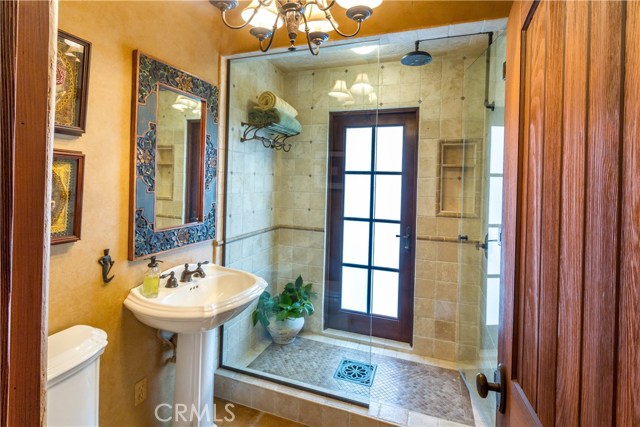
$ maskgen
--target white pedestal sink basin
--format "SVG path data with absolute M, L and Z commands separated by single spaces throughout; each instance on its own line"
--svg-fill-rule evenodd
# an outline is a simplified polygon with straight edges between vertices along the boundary
M 236 316 L 261 294 L 267 285 L 264 279 L 246 272 L 210 264 L 201 266 L 206 274 L 203 279 L 194 275 L 191 282 L 184 283 L 180 282 L 178 288 L 164 288 L 168 279 L 161 279 L 158 298 L 146 298 L 140 293 L 141 285 L 131 290 L 124 303 L 139 321 L 154 328 L 178 333 L 173 410 L 173 426 L 209 427 L 214 425 L 213 391 L 215 346 L 213 329 Z M 181 265 L 164 271 L 164 275 L 173 271 L 178 281 L 185 266 Z M 198 267 L 194 264 L 189 264 L 189 270 L 193 271 Z

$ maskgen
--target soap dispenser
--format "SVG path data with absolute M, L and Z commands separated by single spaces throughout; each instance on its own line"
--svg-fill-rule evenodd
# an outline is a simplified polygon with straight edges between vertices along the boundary
M 151 258 L 147 258 L 150 262 L 148 265 L 148 269 L 145 273 L 144 279 L 141 291 L 142 295 L 148 298 L 154 298 L 158 297 L 160 276 L 160 271 L 158 263 L 162 261 L 156 259 L 156 256 L 151 256 Z

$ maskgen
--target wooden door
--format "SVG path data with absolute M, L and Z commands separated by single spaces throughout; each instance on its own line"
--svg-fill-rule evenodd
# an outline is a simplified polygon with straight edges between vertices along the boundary
M 50 192 L 53 128 L 50 112 L 55 78 L 55 18 L 57 7 L 55 2 L 42 1 L 11 0 L 0 2 L 0 139 L 0 405 L 0 426 L 46 426 L 45 413 L 46 364 L 46 336 Z
M 325 327 L 411 343 L 413 328 L 413 298 L 415 263 L 416 188 L 418 148 L 418 110 L 404 109 L 360 112 L 332 113 L 330 120 L 330 182 L 328 196 L 327 286 L 325 296 Z
M 498 415 L 498 425 L 522 425 L 571 426 L 640 425 L 640 355 L 640 316 L 637 309 L 640 298 L 640 148 L 640 88 L 638 70 L 640 63 L 640 5 L 636 2 L 609 1 L 541 2 L 514 2 L 508 27 L 505 183 L 503 261 L 503 299 L 499 359 L 507 367 L 507 413 Z

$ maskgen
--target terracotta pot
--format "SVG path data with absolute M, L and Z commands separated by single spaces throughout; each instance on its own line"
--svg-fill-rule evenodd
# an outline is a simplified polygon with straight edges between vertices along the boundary
M 296 337 L 304 325 L 304 316 L 296 319 L 287 319 L 283 321 L 274 319 L 270 319 L 270 323 L 267 328 L 274 342 L 278 344 L 288 344 L 294 341 Z

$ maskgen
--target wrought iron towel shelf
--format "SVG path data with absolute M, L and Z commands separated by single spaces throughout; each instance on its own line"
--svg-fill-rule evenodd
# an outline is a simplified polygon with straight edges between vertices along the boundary
M 287 132 L 284 131 L 274 123 L 270 123 L 265 125 L 260 125 L 243 122 L 240 124 L 245 128 L 239 142 L 252 141 L 260 141 L 264 147 L 289 152 L 291 148 L 291 144 L 285 142 L 288 138 L 299 135 L 299 133 Z

